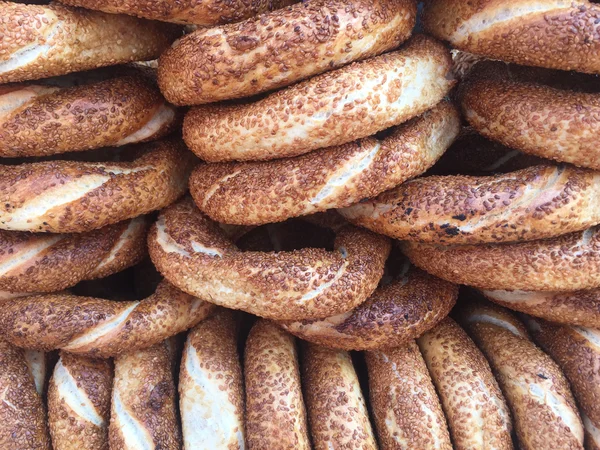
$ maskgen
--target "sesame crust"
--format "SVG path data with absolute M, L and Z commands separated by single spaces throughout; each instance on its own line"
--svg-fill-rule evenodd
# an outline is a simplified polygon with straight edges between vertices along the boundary
M 586 290 L 600 287 L 600 226 L 595 226 L 584 231 L 569 234 L 550 239 L 518 243 L 445 246 L 404 241 L 400 244 L 403 251 L 415 265 L 438 277 L 457 284 L 463 284 L 487 290 L 569 291 Z
M 112 363 L 108 360 L 94 359 L 62 352 L 49 384 L 48 393 L 48 419 L 53 447 L 57 450 L 75 449 L 90 450 L 108 450 L 108 426 L 110 418 L 110 408 L 113 373 Z
M 326 317 L 348 311 L 362 303 L 372 294 L 381 278 L 390 249 L 390 241 L 386 238 L 348 226 L 338 232 L 333 251 L 309 248 L 288 252 L 266 252 L 254 251 L 242 252 L 228 239 L 220 228 L 197 209 L 191 200 L 187 198 L 163 210 L 157 222 L 151 228 L 148 239 L 150 256 L 158 270 L 173 284 L 184 291 L 213 303 L 233 309 L 240 309 L 262 317 L 278 320 L 298 320 Z
M 110 449 L 130 450 L 145 448 L 165 450 L 180 450 L 182 446 L 181 432 L 178 420 L 176 401 L 176 390 L 171 369 L 171 356 L 165 342 L 146 349 L 134 351 L 115 358 L 115 375 L 112 396 L 112 405 L 109 432 Z
M 186 151 L 181 143 L 173 141 L 160 141 L 143 145 L 144 153 L 132 162 L 110 162 L 106 163 L 73 161 L 53 161 L 23 164 L 15 166 L 7 165 L 0 166 L 0 229 L 19 231 L 50 232 L 55 233 L 86 232 L 160 209 L 172 203 L 186 191 L 188 178 L 194 163 L 193 155 Z
M 509 5 L 503 0 L 478 0 L 467 2 L 460 0 L 429 0 L 425 6 L 424 25 L 427 31 L 440 39 L 449 41 L 452 46 L 465 51 L 495 59 L 508 61 L 519 64 L 590 73 L 600 73 L 600 5 L 583 0 L 543 0 L 539 1 L 523 0 L 512 1 Z
M 266 160 L 300 155 L 319 148 L 343 144 L 371 135 L 421 114 L 442 100 L 455 82 L 449 75 L 452 63 L 449 51 L 434 39 L 421 35 L 411 39 L 401 50 L 385 54 L 320 75 L 269 95 L 263 99 L 248 103 L 229 105 L 216 104 L 193 108 L 185 117 L 183 131 L 186 144 L 203 160 L 213 162 L 239 160 Z
M 441 405 L 425 363 L 417 345 L 413 340 L 402 346 L 392 349 L 369 351 L 365 353 L 369 377 L 369 395 L 379 442 L 381 450 L 409 450 L 414 449 L 453 450 L 446 421 Z
M 600 173 L 568 166 L 543 165 L 526 168 L 515 172 L 488 176 L 468 176 L 458 175 L 422 177 L 405 183 L 370 200 L 365 201 L 340 211 L 350 222 L 396 239 L 445 244 L 469 244 L 526 241 L 548 238 L 586 229 L 600 222 Z
M 159 83 L 166 98 L 178 105 L 195 105 L 248 96 L 286 86 L 303 79 L 344 65 L 356 60 L 368 58 L 393 49 L 409 38 L 416 21 L 416 2 L 412 0 L 313 0 L 300 3 L 235 24 L 198 30 L 183 37 L 161 56 L 159 63 Z
M 5 302 L 0 312 L 0 328 L 6 339 L 21 347 L 40 350 L 62 349 L 69 352 L 95 357 L 105 358 L 121 354 L 125 352 L 149 347 L 194 326 L 209 315 L 212 311 L 212 305 L 182 292 L 163 281 L 152 295 L 141 301 L 112 301 L 89 297 L 82 297 L 66 294 L 52 294 L 24 297 Z
M 455 304 L 458 293 L 458 287 L 427 274 L 417 269 L 412 269 L 407 276 L 396 280 L 386 286 L 378 288 L 366 301 L 353 310 L 342 314 L 324 319 L 308 320 L 293 322 L 278 322 L 283 328 L 300 338 L 326 347 L 347 350 L 360 350 L 397 347 L 411 341 L 433 327 L 447 315 Z
M 522 450 L 583 449 L 584 430 L 577 408 L 567 380 L 556 363 L 531 342 L 525 326 L 506 310 L 492 304 L 484 305 L 469 305 L 462 310 L 461 321 L 471 336 L 487 357 L 513 414 L 515 430 Z
M 294 338 L 274 324 L 260 319 L 252 328 L 246 342 L 244 361 L 244 368 L 246 395 L 246 425 L 247 443 L 250 450 L 274 449 L 283 450 L 311 450 L 310 438 L 308 434 L 306 414 L 301 385 L 298 359 Z
M 511 435 L 512 425 L 509 411 L 498 385 L 484 356 L 464 331 L 451 318 L 446 318 L 438 325 L 421 336 L 417 341 L 440 398 L 447 420 L 453 443 L 456 449 L 486 449 L 513 450 Z
M 289 218 L 347 206 L 376 195 L 422 173 L 433 165 L 448 147 L 459 132 L 460 118 L 455 108 L 449 102 L 443 102 L 421 116 L 396 128 L 386 137 L 380 140 L 374 137 L 369 137 L 347 144 L 320 150 L 293 158 L 272 161 L 199 165 L 190 176 L 190 191 L 198 207 L 215 221 L 227 223 L 251 225 L 279 222 Z
M 174 108 L 165 102 L 157 88 L 142 76 L 128 76 L 115 78 L 86 85 L 63 88 L 32 84 L 12 85 L 0 89 L 0 157 L 45 156 L 73 151 L 80 151 L 109 146 L 116 146 L 143 141 L 149 141 L 162 137 L 174 128 L 177 116 Z

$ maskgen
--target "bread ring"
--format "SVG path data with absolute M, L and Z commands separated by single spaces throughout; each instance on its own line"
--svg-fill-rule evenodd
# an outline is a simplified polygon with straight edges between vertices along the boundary
M 148 150 L 132 162 L 104 163 L 57 161 L 23 164 L 16 166 L 0 166 L 0 229 L 13 230 L 61 233 L 90 231 L 114 223 L 138 216 L 164 207 L 173 202 L 185 192 L 189 173 L 193 164 L 193 157 L 179 143 L 168 141 L 147 144 Z
M 284 329 L 304 340 L 328 347 L 349 350 L 359 350 L 395 347 L 406 344 L 434 326 L 450 313 L 458 295 L 458 287 L 431 276 L 419 270 L 411 270 L 408 274 L 383 287 L 378 288 L 369 299 L 353 310 L 329 318 L 289 322 L 278 322 Z
M 62 88 L 50 85 L 32 84 L 0 86 L 0 157 L 44 156 L 73 151 L 79 151 L 108 146 L 118 146 L 157 139 L 165 135 L 174 127 L 177 117 L 175 108 L 167 104 L 158 91 L 150 82 L 139 76 L 125 76 L 80 86 Z
M 109 429 L 109 443 L 111 449 L 128 450 L 149 449 L 180 450 L 182 445 L 181 433 L 177 415 L 176 392 L 171 366 L 171 356 L 165 344 L 161 343 L 149 348 L 124 354 L 115 359 L 115 374 L 112 395 L 111 417 Z
M 451 318 L 447 318 L 418 339 L 418 343 L 440 398 L 448 423 L 452 440 L 457 450 L 470 449 L 488 449 L 513 450 L 511 434 L 512 427 L 510 413 L 487 361 L 466 333 Z
M 235 24 L 198 30 L 183 37 L 161 56 L 159 63 L 159 83 L 166 98 L 178 105 L 195 105 L 254 95 L 288 85 L 305 78 L 342 66 L 356 60 L 372 57 L 397 47 L 410 36 L 416 21 L 416 2 L 412 0 L 310 0 Z
M 600 225 L 583 231 L 544 240 L 503 244 L 492 244 L 453 246 L 445 246 L 404 241 L 400 248 L 415 265 L 438 277 L 457 284 L 464 284 L 486 290 L 572 291 L 590 289 L 600 287 L 600 237 Z
M 343 449 L 377 450 L 378 448 L 370 422 L 365 400 L 350 355 L 346 351 L 333 350 L 311 344 L 305 346 L 302 368 L 302 378 L 313 445 L 314 450 Z
M 460 0 L 429 0 L 425 9 L 424 24 L 427 31 L 440 39 L 449 41 L 452 46 L 462 50 L 495 59 L 504 60 L 520 64 L 591 73 L 600 73 L 600 52 L 599 25 L 595 22 L 600 16 L 600 6 L 585 0 L 545 0 L 534 2 L 527 0 L 514 1 L 509 4 L 500 1 L 482 0 L 467 2 Z
M 206 317 L 213 309 L 212 305 L 182 292 L 164 281 L 151 296 L 141 301 L 121 302 L 63 294 L 32 296 L 13 300 L 2 305 L 0 309 L 0 329 L 7 339 L 14 344 L 25 348 L 43 350 L 61 349 L 69 352 L 104 358 L 151 346 L 167 338 L 194 326 Z
M 158 220 L 149 233 L 149 253 L 156 267 L 167 279 L 180 289 L 216 304 L 234 309 L 240 309 L 262 317 L 279 320 L 299 320 L 325 317 L 351 310 L 366 300 L 375 289 L 383 273 L 384 265 L 390 250 L 390 242 L 386 238 L 351 227 L 344 228 L 337 235 L 333 253 L 322 249 L 308 248 L 292 252 L 241 252 L 224 234 L 222 230 L 200 212 L 189 198 L 162 210 Z
M 426 365 L 415 341 L 410 341 L 405 345 L 394 349 L 378 350 L 366 352 L 366 360 L 369 377 L 369 395 L 379 442 L 381 450 L 409 450 L 414 449 L 453 450 L 445 417 Z
M 423 242 L 469 244 L 534 240 L 552 237 L 585 229 L 600 222 L 600 173 L 568 166 L 553 166 L 545 165 L 531 167 L 507 174 L 478 177 L 453 175 L 424 177 L 409 181 L 371 200 L 365 201 L 339 211 L 345 218 L 355 224 L 397 239 Z
M 179 379 L 179 396 L 184 448 L 200 450 L 225 449 L 232 450 L 245 449 L 244 396 L 242 372 L 237 347 L 238 330 L 233 312 L 222 309 L 189 331 L 183 354 Z
M 525 326 L 506 310 L 492 304 L 470 305 L 464 309 L 461 319 L 469 333 L 488 359 L 501 388 L 513 413 L 515 429 L 522 450 L 583 449 L 584 431 L 578 411 L 568 383 L 560 369 L 554 361 L 531 342 Z
M 259 320 L 252 328 L 246 342 L 244 361 L 244 368 L 246 395 L 246 431 L 249 450 L 275 449 L 284 450 L 310 450 L 311 446 L 307 428 L 306 413 L 302 394 L 297 353 L 294 338 L 270 322 Z
M 266 160 L 300 155 L 319 148 L 342 144 L 365 137 L 419 115 L 439 102 L 454 84 L 454 79 L 447 77 L 451 69 L 451 58 L 447 49 L 432 38 L 421 35 L 412 39 L 401 50 L 356 63 L 310 79 L 251 103 L 228 105 L 219 104 L 195 107 L 184 118 L 184 138 L 188 147 L 204 160 L 212 162 L 238 160 Z
M 89 450 L 108 449 L 108 428 L 110 417 L 111 394 L 113 378 L 113 369 L 112 364 L 109 360 L 92 359 L 77 355 L 61 352 L 60 358 L 54 369 L 53 375 L 50 381 L 48 392 L 48 420 L 54 450 Z
M 266 162 L 230 163 L 199 165 L 190 176 L 190 191 L 198 207 L 214 220 L 225 223 L 246 224 L 261 224 L 282 221 L 288 218 L 351 205 L 366 197 L 372 197 L 405 181 L 420 174 L 432 166 L 448 147 L 460 130 L 460 117 L 451 103 L 443 102 L 429 112 L 394 129 L 392 133 L 381 140 L 371 137 L 347 144 L 329 148 L 293 158 Z
M 36 390 L 35 383 L 26 363 L 23 350 L 14 347 L 5 340 L 0 339 L 0 388 L 0 448 L 7 449 L 12 448 L 22 450 L 47 450 L 51 449 L 44 408 L 41 397 Z

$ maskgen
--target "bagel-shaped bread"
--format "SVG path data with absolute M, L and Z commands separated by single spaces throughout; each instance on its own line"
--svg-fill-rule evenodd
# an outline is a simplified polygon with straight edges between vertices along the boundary
M 132 162 L 111 162 L 107 163 L 68 161 L 54 161 L 31 163 L 14 166 L 0 165 L 0 230 L 64 233 L 89 231 L 160 209 L 172 203 L 186 191 L 188 178 L 194 162 L 193 156 L 180 143 L 172 141 L 161 141 L 145 145 L 144 152 Z
M 411 269 L 409 273 L 376 290 L 369 299 L 351 311 L 323 319 L 319 319 L 278 323 L 286 330 L 304 340 L 328 347 L 349 350 L 359 350 L 397 347 L 413 340 L 434 326 L 448 315 L 455 303 L 458 295 L 458 286 L 443 281 L 417 269 Z
M 453 141 L 460 129 L 460 119 L 456 109 L 449 103 L 443 102 L 423 115 L 396 128 L 382 140 L 371 136 L 348 144 L 320 150 L 293 158 L 271 161 L 198 165 L 190 177 L 190 191 L 199 208 L 217 222 L 251 225 L 278 222 L 289 218 L 351 205 L 367 197 L 372 197 L 422 173 L 433 165 Z
M 300 80 L 341 66 L 356 60 L 371 57 L 396 48 L 411 35 L 416 19 L 416 1 L 410 0 L 310 0 L 238 23 L 211 28 L 200 29 L 179 39 L 159 60 L 159 83 L 166 98 L 177 105 L 194 105 L 254 95 L 288 85 Z
M 112 395 L 111 416 L 109 430 L 109 444 L 111 449 L 128 450 L 148 449 L 179 450 L 183 447 L 176 403 L 176 390 L 171 365 L 171 355 L 165 343 L 161 343 L 152 347 L 127 353 L 115 359 L 115 374 Z
M 24 297 L 4 303 L 0 309 L 0 329 L 7 340 L 20 347 L 41 350 L 61 349 L 68 352 L 83 354 L 89 356 L 106 358 L 126 352 L 149 347 L 194 326 L 209 315 L 213 308 L 211 304 L 186 294 L 163 281 L 152 295 L 141 301 L 114 301 L 64 294 L 53 294 Z
M 36 386 L 25 359 L 23 350 L 15 347 L 3 339 L 0 339 L 0 390 L 1 394 L 0 409 L 0 448 L 7 449 L 32 450 L 51 450 L 51 445 L 46 420 L 44 407 L 41 397 L 36 390 Z
M 370 402 L 373 411 L 374 421 L 381 450 L 407 450 L 418 449 L 441 450 L 453 450 L 446 419 L 426 365 L 417 345 L 413 340 L 403 346 L 391 349 L 379 350 L 366 352 L 366 361 L 368 369 Z
M 509 312 L 492 304 L 471 304 L 462 309 L 461 321 L 474 340 L 488 359 L 513 415 L 515 429 L 521 450 L 583 449 L 584 432 L 580 416 L 567 380 L 556 363 L 530 340 L 526 327 Z
M 557 323 L 600 329 L 600 289 L 592 289 L 570 292 L 540 291 L 526 291 L 492 290 L 482 291 L 486 298 L 506 308 Z
M 115 15 L 62 6 L 57 4 L 45 5 L 28 5 L 2 1 L 0 5 L 0 34 L 2 38 L 0 45 L 0 83 L 14 82 L 44 78 L 133 61 L 143 61 L 155 59 L 175 40 L 180 32 L 179 27 L 172 25 L 144 20 L 122 15 Z
M 206 105 L 192 109 L 185 117 L 183 131 L 186 144 L 203 160 L 213 162 L 239 160 L 266 160 L 300 155 L 319 148 L 343 144 L 368 136 L 419 115 L 432 107 L 442 99 L 455 83 L 450 75 L 451 58 L 447 49 L 432 38 L 421 35 L 413 38 L 402 49 L 347 66 L 315 77 L 250 103 Z
M 461 0 L 428 0 L 425 7 L 424 24 L 427 31 L 440 39 L 449 41 L 452 46 L 461 50 L 495 59 L 513 62 L 519 64 L 591 73 L 600 73 L 600 26 L 595 22 L 600 16 L 600 6 L 586 0 L 515 0 L 508 4 L 501 0 L 476 0 L 468 2 Z
M 274 324 L 260 319 L 252 328 L 246 342 L 244 360 L 244 367 L 246 398 L 246 430 L 248 450 L 274 449 L 283 450 L 311 450 L 311 445 L 307 427 L 306 412 L 302 392 L 298 359 L 294 338 Z
M 439 395 L 447 420 L 454 448 L 458 450 L 476 449 L 481 450 L 488 449 L 513 450 L 511 435 L 512 427 L 510 413 L 488 363 L 483 355 L 465 332 L 451 318 L 447 318 L 423 335 L 417 341 Z
M 348 311 L 362 303 L 372 294 L 382 276 L 385 263 L 390 251 L 389 239 L 349 226 L 344 228 L 337 233 L 333 251 L 311 248 L 288 252 L 241 251 L 229 240 L 218 226 L 199 211 L 190 199 L 186 198 L 162 211 L 158 220 L 149 233 L 149 252 L 153 262 L 166 279 L 184 291 L 221 306 L 243 310 L 262 317 L 278 320 L 300 320 L 327 317 Z
M 569 380 L 571 387 L 580 407 L 585 430 L 585 446 L 587 450 L 600 449 L 600 331 L 590 328 L 561 326 L 540 320 L 531 319 L 527 323 L 528 327 L 537 343 L 558 363 Z
M 550 239 L 515 243 L 446 246 L 405 241 L 401 243 L 402 252 L 417 266 L 438 277 L 457 284 L 463 284 L 487 290 L 571 291 L 584 290 L 600 287 L 600 225 L 583 231 L 569 234 Z
M 364 397 L 349 353 L 343 351 L 330 349 L 312 344 L 307 344 L 304 349 L 302 361 L 302 379 L 313 446 L 314 450 L 345 449 L 377 450 L 378 448 L 369 417 Z
M 54 450 L 103 450 L 108 449 L 108 427 L 110 419 L 111 394 L 113 378 L 113 369 L 112 364 L 109 360 L 93 359 L 78 355 L 61 352 L 60 358 L 55 367 L 48 389 L 48 421 Z
M 423 177 L 409 181 L 376 197 L 341 210 L 341 214 L 349 221 L 378 233 L 402 240 L 439 243 L 468 244 L 525 241 L 548 238 L 583 230 L 600 223 L 600 173 L 568 166 L 535 166 L 511 173 L 477 177 L 456 175 Z
M 243 381 L 237 342 L 238 335 L 237 324 L 233 314 L 230 310 L 221 309 L 189 331 L 183 354 L 179 376 L 179 396 L 184 448 L 198 450 L 229 449 L 227 450 L 245 449 L 244 400 Z
M 167 134 L 174 127 L 177 117 L 175 108 L 165 102 L 157 88 L 141 76 L 124 76 L 94 83 L 64 88 L 52 85 L 32 84 L 13 84 L 0 87 L 0 157 L 46 156 L 54 154 L 155 140 Z

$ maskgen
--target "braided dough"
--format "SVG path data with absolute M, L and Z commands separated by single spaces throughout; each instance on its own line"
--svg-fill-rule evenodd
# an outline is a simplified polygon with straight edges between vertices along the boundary
M 329 148 L 293 158 L 266 162 L 230 163 L 199 165 L 190 176 L 190 191 L 198 207 L 215 221 L 239 224 L 261 224 L 282 221 L 288 218 L 351 205 L 367 197 L 372 197 L 422 173 L 434 164 L 458 134 L 460 127 L 460 119 L 456 110 L 450 103 L 442 102 L 429 112 L 398 127 L 381 140 L 371 137 L 347 144 Z
M 212 162 L 238 160 L 266 160 L 300 155 L 318 148 L 342 144 L 368 136 L 421 114 L 441 101 L 455 83 L 450 74 L 452 62 L 448 50 L 434 39 L 421 35 L 411 39 L 401 50 L 376 57 L 323 74 L 272 94 L 260 100 L 244 104 L 210 105 L 194 108 L 186 116 L 184 122 L 184 138 L 188 147 L 204 160 Z

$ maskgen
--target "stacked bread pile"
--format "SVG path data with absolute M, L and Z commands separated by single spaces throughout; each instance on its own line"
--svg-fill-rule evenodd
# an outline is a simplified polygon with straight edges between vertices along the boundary
M 420 17 L 425 34 L 414 33 L 419 13 L 415 0 L 200 1 L 196 0 L 63 0 L 59 3 L 0 2 L 0 235 L 0 449 L 70 449 L 600 449 L 600 153 L 593 138 L 599 129 L 600 8 L 585 1 L 428 0 Z

